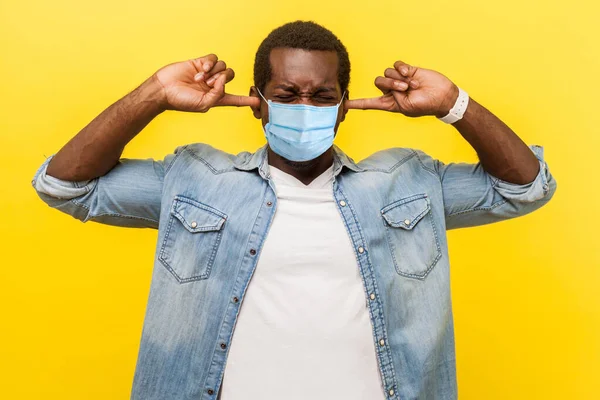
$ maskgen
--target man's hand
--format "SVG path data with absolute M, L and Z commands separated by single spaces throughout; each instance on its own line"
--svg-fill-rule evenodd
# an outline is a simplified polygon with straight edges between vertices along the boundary
M 153 75 L 152 79 L 161 86 L 163 94 L 161 104 L 164 109 L 195 112 L 205 112 L 215 106 L 259 106 L 260 100 L 255 97 L 230 95 L 224 92 L 225 84 L 234 78 L 234 71 L 226 66 L 225 62 L 219 59 L 214 53 L 206 56 L 181 62 L 170 64 L 162 68 Z
M 345 102 L 346 109 L 371 109 L 398 112 L 410 117 L 417 117 L 429 115 L 434 115 L 438 117 L 444 117 L 454 105 L 458 95 L 458 87 L 443 75 L 435 71 L 409 65 L 401 61 L 397 61 L 392 68 L 385 69 L 384 76 L 380 76 L 375 79 L 375 85 L 382 91 L 383 95 L 376 98 L 349 100 Z

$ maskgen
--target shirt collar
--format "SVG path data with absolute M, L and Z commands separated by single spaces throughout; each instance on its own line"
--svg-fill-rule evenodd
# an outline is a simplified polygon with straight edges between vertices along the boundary
M 259 169 L 259 172 L 263 178 L 268 179 L 267 150 L 268 145 L 265 144 L 253 153 L 246 153 L 235 160 L 234 167 L 239 170 L 250 171 L 255 169 Z M 361 172 L 365 170 L 358 165 L 336 145 L 333 145 L 334 155 L 334 176 L 337 176 L 341 171 L 342 167 L 345 167 L 355 172 Z

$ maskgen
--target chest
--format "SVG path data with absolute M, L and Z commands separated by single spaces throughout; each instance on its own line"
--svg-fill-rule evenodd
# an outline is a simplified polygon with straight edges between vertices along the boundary
M 340 174 L 329 188 L 316 199 L 293 198 L 267 180 L 254 173 L 241 172 L 212 175 L 211 179 L 193 180 L 181 179 L 165 188 L 158 253 L 160 261 L 182 283 L 206 279 L 216 274 L 235 275 L 245 257 L 258 257 L 273 268 L 294 269 L 301 263 L 320 273 L 335 272 L 335 268 L 346 268 L 366 252 L 377 269 L 387 274 L 393 272 L 404 277 L 423 279 L 439 260 L 443 252 L 443 204 L 437 182 L 429 177 L 407 180 L 400 175 L 385 173 Z M 329 262 L 330 270 L 320 267 L 324 260 Z M 251 242 L 261 243 L 253 248 L 245 248 Z M 334 260 L 343 260 L 336 266 Z

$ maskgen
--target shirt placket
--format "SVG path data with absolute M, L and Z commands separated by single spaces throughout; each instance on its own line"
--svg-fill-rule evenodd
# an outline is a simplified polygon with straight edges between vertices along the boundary
M 257 264 L 259 254 L 274 216 L 276 205 L 276 195 L 268 174 L 264 175 L 262 170 L 261 175 L 265 180 L 265 190 L 259 211 L 247 243 L 240 270 L 237 276 L 218 336 L 206 380 L 203 386 L 202 399 L 214 399 L 222 382 L 228 351 L 231 341 L 237 317 L 247 288 Z
M 391 352 L 389 344 L 384 320 L 383 307 L 369 256 L 369 251 L 363 234 L 354 211 L 352 202 L 347 197 L 336 179 L 333 183 L 334 198 L 351 240 L 359 266 L 360 273 L 367 297 L 367 304 L 371 321 L 379 367 L 386 398 L 391 399 L 399 399 L 397 392 L 396 381 Z

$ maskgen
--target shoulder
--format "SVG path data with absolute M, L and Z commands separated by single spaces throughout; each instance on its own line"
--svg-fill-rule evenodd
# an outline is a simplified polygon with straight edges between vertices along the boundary
M 237 154 L 232 154 L 216 148 L 208 144 L 202 143 L 192 143 L 177 148 L 174 153 L 179 156 L 178 158 L 183 162 L 187 164 L 202 163 L 214 173 L 218 173 L 231 170 L 237 165 L 252 157 L 253 153 L 245 151 Z
M 435 159 L 430 156 L 421 150 L 412 148 L 395 147 L 377 151 L 357 164 L 365 170 L 380 170 L 386 172 L 390 172 L 405 164 L 410 164 L 419 165 L 424 168 L 434 170 Z

